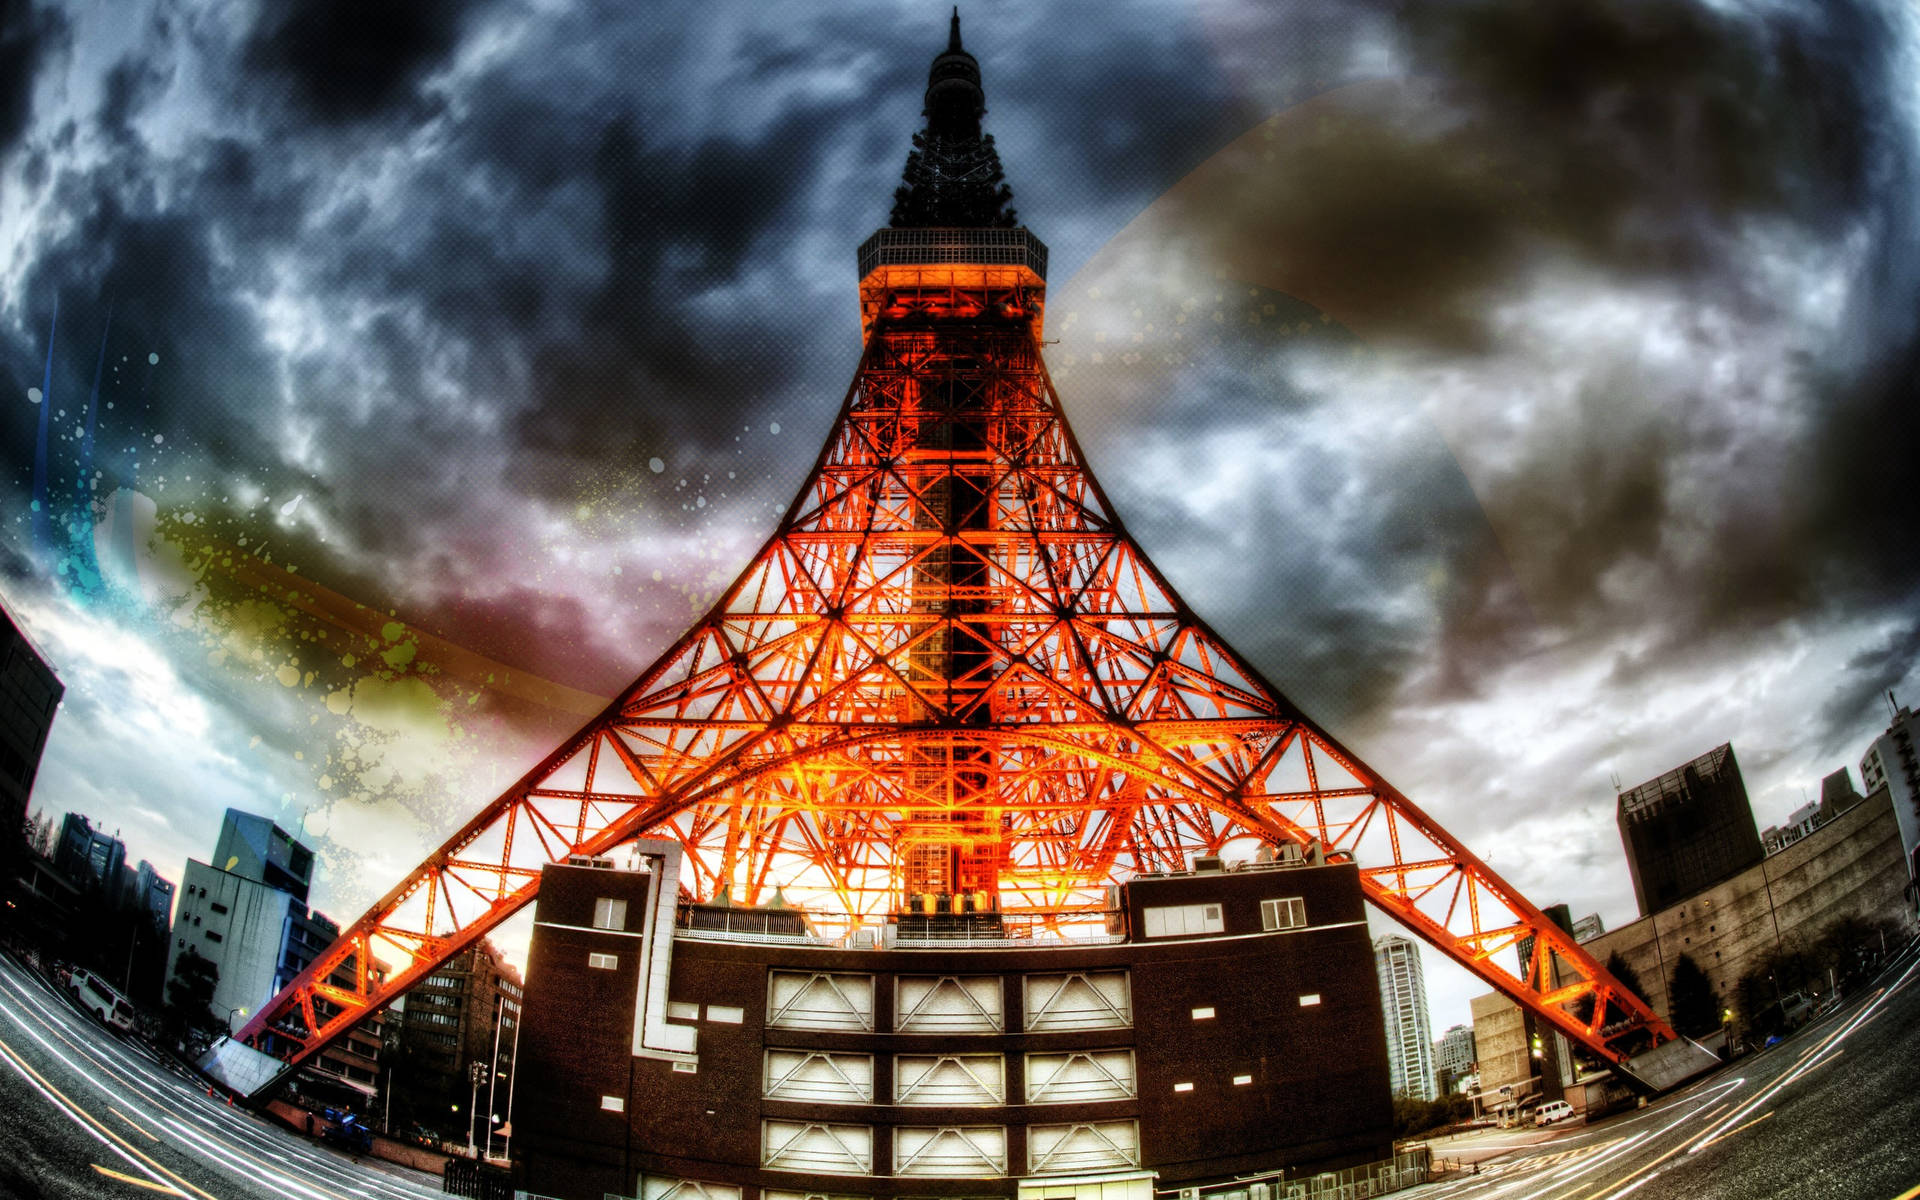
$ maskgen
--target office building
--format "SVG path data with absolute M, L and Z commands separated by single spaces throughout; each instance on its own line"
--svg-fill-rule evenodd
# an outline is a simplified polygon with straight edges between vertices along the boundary
M 16 909 L 24 909 L 15 893 L 19 887 L 15 881 L 31 856 L 25 834 L 29 800 L 55 712 L 65 690 L 46 659 L 29 640 L 4 603 L 0 601 L 0 897 L 14 898 Z M 0 915 L 10 911 L 0 904 Z
M 1393 1154 L 1386 1042 L 1354 864 L 1210 864 L 1207 869 L 1135 878 L 1115 889 L 1112 935 L 1080 942 L 1003 936 L 986 914 L 890 921 L 882 938 L 851 943 L 811 936 L 792 913 L 674 903 L 683 852 L 676 842 L 646 841 L 632 870 L 595 862 L 545 867 L 540 886 L 519 1055 L 514 1154 L 526 1192 L 572 1200 L 620 1196 L 789 1200 L 815 1195 L 1145 1199 L 1179 1188 L 1284 1196 L 1283 1181 L 1326 1173 L 1371 1195 L 1414 1181 Z
M 1458 1090 L 1461 1083 L 1476 1071 L 1477 1058 L 1474 1031 L 1471 1025 L 1453 1025 L 1434 1044 L 1434 1067 L 1442 1094 L 1450 1094 Z
M 219 975 L 208 1010 L 215 1026 L 230 1032 L 307 967 L 339 934 L 337 923 L 306 905 L 314 860 L 313 851 L 267 818 L 228 808 L 215 846 L 216 865 L 189 859 L 183 874 L 166 970 L 168 979 L 179 973 L 181 959 L 190 953 L 213 963 Z M 304 1083 L 311 1090 L 333 1088 L 332 1100 L 369 1106 L 375 1095 L 383 1016 L 377 1014 L 326 1049 Z
M 1887 786 L 1883 786 L 1861 802 L 1733 877 L 1588 942 L 1582 948 L 1602 963 L 1618 952 L 1640 982 L 1644 999 L 1665 1018 L 1669 1014 L 1668 989 L 1677 959 L 1685 953 L 1705 972 L 1714 991 L 1724 1004 L 1734 997 L 1739 977 L 1776 949 L 1816 943 L 1823 929 L 1841 917 L 1894 921 L 1896 929 L 1911 930 L 1914 925 L 1905 855 Z
M 1916 753 L 1916 738 L 1920 738 L 1920 723 L 1908 707 L 1903 705 L 1895 708 L 1892 720 L 1885 733 L 1873 742 L 1861 761 L 1862 786 L 1870 794 L 1884 787 L 1899 828 L 1902 849 L 1910 881 L 1920 879 L 1920 754 Z M 1920 888 L 1915 888 L 1911 895 L 1920 900 Z
M 1641 916 L 1665 908 L 1735 875 L 1759 862 L 1765 856 L 1732 746 L 1723 744 L 1692 761 L 1619 794 L 1617 819 Z

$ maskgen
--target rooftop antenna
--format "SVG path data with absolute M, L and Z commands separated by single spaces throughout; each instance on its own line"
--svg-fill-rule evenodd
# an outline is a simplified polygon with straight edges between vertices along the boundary
M 1899 716 L 1899 711 L 1894 692 L 1890 687 L 1887 692 L 1887 697 L 1889 704 L 1892 717 L 1897 721 Z
M 1623 790 L 1623 786 L 1622 781 L 1616 770 L 1609 770 L 1609 777 L 1614 788 L 1617 794 Z

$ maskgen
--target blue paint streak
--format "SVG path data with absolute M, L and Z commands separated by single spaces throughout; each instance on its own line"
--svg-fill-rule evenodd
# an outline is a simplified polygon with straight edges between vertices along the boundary
M 96 598 L 104 591 L 104 583 L 97 559 L 94 543 L 93 488 L 93 449 L 97 425 L 98 403 L 111 329 L 112 305 L 110 301 L 96 363 L 96 369 L 89 400 L 77 466 L 76 493 L 72 518 L 67 525 L 69 552 L 66 562 L 68 585 L 79 597 Z
M 44 557 L 53 547 L 49 509 L 48 474 L 48 452 L 50 416 L 53 405 L 52 373 L 58 313 L 58 296 L 56 292 L 49 337 L 35 452 L 32 494 L 32 534 L 33 548 Z

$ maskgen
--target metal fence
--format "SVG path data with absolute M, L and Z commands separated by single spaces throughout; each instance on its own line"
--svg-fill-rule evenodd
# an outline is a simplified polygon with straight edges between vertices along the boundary
M 474 1198 L 474 1200 L 514 1200 L 515 1195 L 510 1172 L 505 1169 L 469 1159 L 454 1158 L 447 1161 L 442 1180 L 442 1193 Z

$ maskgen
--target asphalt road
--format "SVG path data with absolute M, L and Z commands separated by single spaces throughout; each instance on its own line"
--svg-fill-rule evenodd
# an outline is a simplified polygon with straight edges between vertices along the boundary
M 120 1039 L 12 959 L 0 954 L 0 1197 L 62 1200 L 169 1195 L 208 1200 L 266 1197 L 300 1200 L 418 1200 L 440 1196 L 439 1179 L 371 1160 L 359 1162 L 206 1095 L 205 1086 L 137 1042 Z
M 1535 1141 L 1533 1131 L 1511 1131 L 1512 1150 L 1482 1163 L 1479 1175 L 1450 1179 L 1400 1193 L 1409 1200 L 1688 1200 L 1913 1200 L 1920 1195 L 1920 957 L 1912 948 L 1850 1001 L 1766 1051 L 1746 1057 L 1639 1111 Z M 1449 1157 L 1445 1143 L 1435 1151 Z

